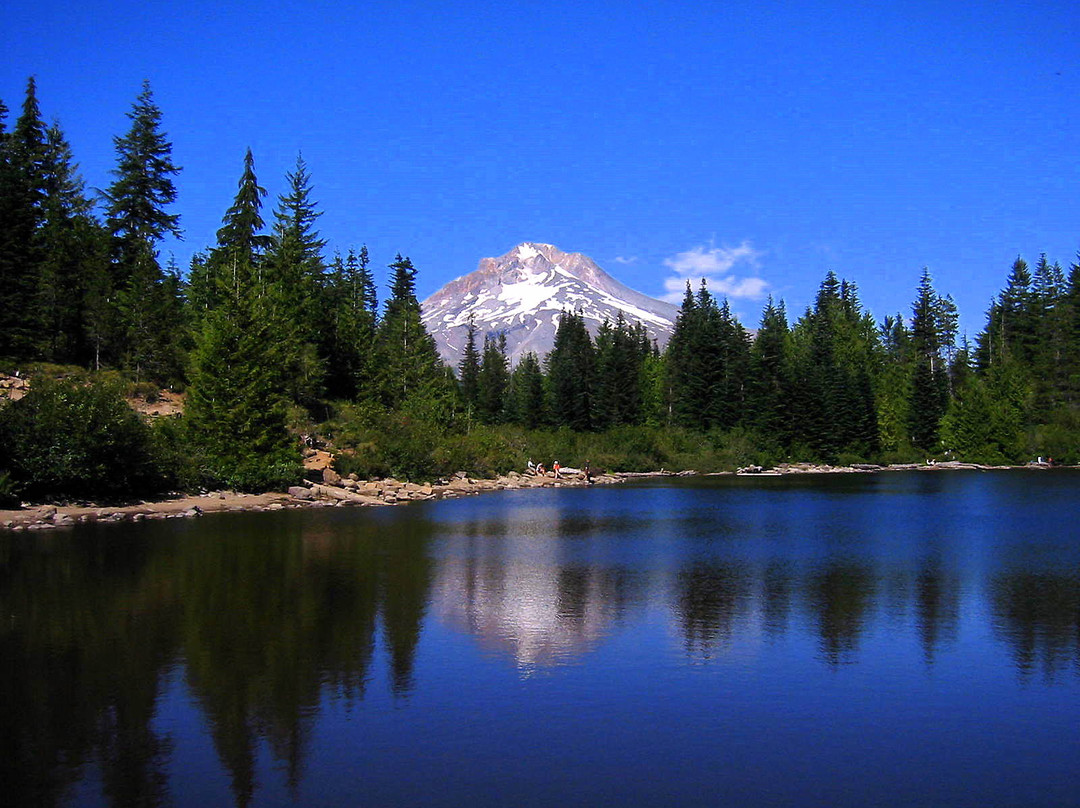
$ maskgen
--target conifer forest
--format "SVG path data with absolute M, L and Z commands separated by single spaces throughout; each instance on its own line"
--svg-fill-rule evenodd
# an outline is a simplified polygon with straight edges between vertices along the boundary
M 158 245 L 166 235 L 181 233 L 175 178 L 180 173 L 150 86 L 145 84 L 129 110 L 130 129 L 114 137 L 115 165 L 108 188 L 88 190 L 60 124 L 44 122 L 32 78 L 18 111 L 0 104 L 0 372 L 31 377 L 30 394 L 0 406 L 0 499 L 118 496 L 225 486 L 251 491 L 286 485 L 301 476 L 301 441 L 332 446 L 340 472 L 427 480 L 463 469 L 483 475 L 524 468 L 528 457 L 623 470 L 694 468 L 703 471 L 785 461 L 904 462 L 950 459 L 1005 465 L 1044 456 L 1066 464 L 1080 460 L 1080 258 L 1065 266 L 1051 258 L 1002 257 L 1001 286 L 974 338 L 959 334 L 957 306 L 926 269 L 912 268 L 912 299 L 880 317 L 864 309 L 856 282 L 829 271 L 807 310 L 789 313 L 783 300 L 767 300 L 759 322 L 744 324 L 706 287 L 687 286 L 674 334 L 662 351 L 639 325 L 620 317 L 592 335 L 577 312 L 565 311 L 549 356 L 526 355 L 511 368 L 503 338 L 471 327 L 459 367 L 445 367 L 423 325 L 415 289 L 418 269 L 401 253 L 389 261 L 391 283 L 381 297 L 367 249 L 337 251 L 320 236 L 314 174 L 301 157 L 269 196 L 251 151 L 237 156 L 236 192 L 215 239 L 182 268 L 162 259 Z M 184 415 L 145 422 L 123 401 L 165 388 L 184 393 Z

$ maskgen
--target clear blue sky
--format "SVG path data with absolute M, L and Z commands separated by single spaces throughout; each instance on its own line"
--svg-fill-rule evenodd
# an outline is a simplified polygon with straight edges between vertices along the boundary
M 144 77 L 150 80 L 182 172 L 177 183 L 185 241 L 161 246 L 182 264 L 212 242 L 251 146 L 270 208 L 300 150 L 309 165 L 331 253 L 366 243 L 380 268 L 402 251 L 418 266 L 420 297 L 522 241 L 541 241 L 588 254 L 627 284 L 656 297 L 705 272 L 752 328 L 766 293 L 785 297 L 794 315 L 809 302 L 827 269 L 857 282 L 874 317 L 909 308 L 922 266 L 929 266 L 939 292 L 952 293 L 973 336 L 1017 253 L 1034 263 L 1041 251 L 1067 268 L 1080 244 L 1080 10 L 1074 2 L 751 3 L 485 3 L 272 3 L 7 0 L 0 24 L 0 96 L 17 116 L 28 75 L 36 75 L 43 115 L 60 120 L 90 186 L 106 187 L 114 160 L 112 137 L 128 129 L 127 113 Z

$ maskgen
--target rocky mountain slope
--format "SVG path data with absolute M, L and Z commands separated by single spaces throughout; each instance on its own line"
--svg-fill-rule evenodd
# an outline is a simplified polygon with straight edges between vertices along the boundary
M 507 350 L 512 362 L 526 352 L 533 351 L 541 358 L 551 350 L 560 315 L 564 311 L 581 312 L 593 334 L 606 319 L 614 323 L 620 310 L 629 323 L 641 322 L 662 347 L 666 343 L 673 329 L 678 308 L 632 290 L 610 276 L 588 257 L 579 253 L 565 253 L 550 244 L 522 243 L 501 257 L 482 259 L 474 272 L 450 282 L 422 303 L 424 324 L 437 342 L 441 356 L 450 366 L 457 367 L 465 344 L 470 314 L 474 318 L 478 337 L 478 350 L 482 350 L 483 335 L 505 333 Z

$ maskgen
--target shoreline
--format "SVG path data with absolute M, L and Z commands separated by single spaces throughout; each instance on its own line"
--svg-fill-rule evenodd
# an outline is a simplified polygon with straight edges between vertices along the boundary
M 513 472 L 492 479 L 472 478 L 460 471 L 450 479 L 428 484 L 407 483 L 392 479 L 366 481 L 341 478 L 332 473 L 323 483 L 308 482 L 289 488 L 288 492 L 267 492 L 258 494 L 218 491 L 195 495 L 178 494 L 168 498 L 111 506 L 89 503 L 65 504 L 35 504 L 19 509 L 0 509 L 0 532 L 46 531 L 94 522 L 110 523 L 198 517 L 208 513 L 277 511 L 289 509 L 335 507 L 376 507 L 462 497 L 493 491 L 609 485 L 632 480 L 661 477 L 721 476 L 770 477 L 810 474 L 859 474 L 904 471 L 930 472 L 956 470 L 996 471 L 1001 470 L 1051 470 L 1048 464 L 993 466 L 953 461 L 931 464 L 857 464 L 846 466 L 804 463 L 781 464 L 773 468 L 749 467 L 732 471 L 701 473 L 691 470 L 680 471 L 624 472 L 596 475 L 590 483 L 581 475 L 568 475 L 557 479 Z

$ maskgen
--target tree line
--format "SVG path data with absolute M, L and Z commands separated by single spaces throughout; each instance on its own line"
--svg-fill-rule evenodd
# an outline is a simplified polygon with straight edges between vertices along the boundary
M 417 444 L 443 443 L 479 429 L 559 430 L 598 434 L 628 428 L 742 436 L 765 459 L 913 459 L 936 456 L 1005 463 L 1039 453 L 1073 461 L 1080 385 L 1080 260 L 1066 270 L 1042 256 L 1033 269 L 1018 257 L 973 344 L 959 335 L 957 307 L 924 269 L 910 310 L 878 321 L 861 305 L 855 283 L 827 273 L 812 304 L 792 323 L 783 301 L 769 300 L 753 333 L 707 287 L 687 288 L 671 340 L 663 350 L 649 340 L 643 326 L 620 317 L 591 334 L 579 312 L 563 313 L 553 349 L 545 358 L 528 353 L 511 368 L 503 336 L 469 327 L 465 353 L 457 368 L 445 367 L 420 319 L 415 266 L 399 253 L 391 265 L 389 296 L 380 302 L 367 248 L 328 255 L 308 166 L 299 156 L 267 221 L 253 153 L 245 153 L 234 199 L 224 214 L 214 244 L 197 253 L 183 273 L 172 260 L 162 266 L 159 244 L 166 235 L 181 235 L 175 178 L 179 171 L 149 84 L 145 83 L 128 113 L 130 129 L 113 139 L 116 161 L 108 188 L 89 193 L 59 123 L 45 124 L 31 77 L 20 112 L 9 130 L 7 108 L 0 101 L 0 359 L 11 368 L 33 362 L 119 370 L 128 379 L 186 389 L 187 405 L 182 424 L 160 431 L 198 461 L 201 479 L 255 488 L 296 476 L 298 425 L 322 422 L 343 441 L 366 445 L 427 425 Z M 366 432 L 334 419 L 343 413 L 368 425 Z

